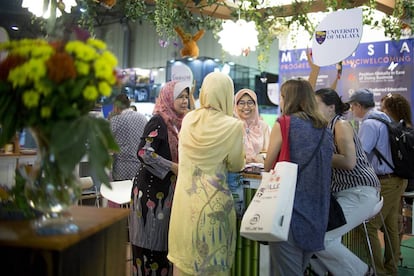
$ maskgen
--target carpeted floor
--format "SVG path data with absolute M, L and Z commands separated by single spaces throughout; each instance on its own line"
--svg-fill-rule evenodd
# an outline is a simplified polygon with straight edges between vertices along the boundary
M 399 276 L 410 276 L 414 275 L 414 236 L 410 235 L 404 235 L 403 242 L 402 240 L 401 247 L 401 253 L 403 257 L 402 262 L 401 261 L 398 269 L 399 271 Z

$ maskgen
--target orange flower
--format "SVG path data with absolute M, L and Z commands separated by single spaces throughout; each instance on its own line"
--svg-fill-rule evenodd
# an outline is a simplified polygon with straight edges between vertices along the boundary
M 76 70 L 73 59 L 69 54 L 65 53 L 56 53 L 47 61 L 48 75 L 49 79 L 56 83 L 60 83 L 65 80 L 71 79 L 75 79 L 77 75 Z

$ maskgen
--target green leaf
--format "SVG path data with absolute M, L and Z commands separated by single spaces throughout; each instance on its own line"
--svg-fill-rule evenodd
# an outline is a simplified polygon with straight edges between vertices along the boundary
M 88 140 L 89 140 L 89 154 L 88 158 L 91 170 L 95 173 L 100 182 L 108 186 L 109 186 L 109 180 L 107 172 L 105 169 L 110 170 L 112 163 L 112 158 L 109 152 L 115 152 L 120 150 L 112 134 L 108 121 L 104 119 L 97 118 L 93 118 L 93 124 L 91 124 L 90 129 Z
M 51 152 L 54 154 L 61 172 L 67 175 L 73 173 L 75 167 L 86 153 L 87 150 L 86 145 L 88 133 L 88 125 L 84 118 L 88 116 L 84 116 L 76 120 L 68 122 L 64 121 L 57 122 L 53 127 L 50 148 L 51 146 Z
M 85 115 L 74 121 L 68 122 L 64 121 L 56 123 L 53 129 L 52 135 L 51 150 L 55 156 L 61 172 L 67 175 L 71 173 L 84 156 L 87 156 L 91 170 L 97 177 L 100 182 L 109 185 L 109 179 L 107 170 L 110 170 L 112 163 L 110 152 L 118 151 L 119 148 L 112 134 L 108 121 L 101 118 L 95 118 L 89 115 Z

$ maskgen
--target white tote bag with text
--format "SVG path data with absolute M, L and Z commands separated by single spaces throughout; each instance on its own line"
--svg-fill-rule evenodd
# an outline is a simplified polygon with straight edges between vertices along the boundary
M 274 170 L 262 173 L 262 180 L 253 198 L 243 216 L 240 231 L 241 236 L 252 240 L 263 241 L 287 241 L 288 237 L 296 187 L 297 175 L 297 164 L 290 162 L 283 161 L 277 163 Z

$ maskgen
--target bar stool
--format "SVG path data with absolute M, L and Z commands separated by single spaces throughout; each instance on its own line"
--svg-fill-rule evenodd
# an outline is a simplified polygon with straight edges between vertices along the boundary
M 384 243 L 386 238 L 388 242 L 388 244 L 391 244 L 389 235 L 385 224 L 384 219 L 381 213 L 381 210 L 383 206 L 383 199 L 382 195 L 379 201 L 375 206 L 369 218 L 363 221 L 363 226 L 365 234 L 369 252 L 371 260 L 371 264 L 375 274 L 373 275 L 377 275 L 374 258 L 373 254 L 372 247 L 369 237 L 367 228 L 367 224 L 370 220 L 371 219 L 377 215 L 379 215 L 380 216 L 384 231 Z M 392 257 L 395 264 L 395 257 L 392 251 L 391 249 L 391 251 Z
M 107 206 L 107 200 L 109 200 L 117 204 L 122 205 L 120 206 L 128 209 L 131 198 L 131 192 L 133 184 L 133 180 L 124 180 L 120 181 L 114 181 L 110 182 L 111 188 L 110 188 L 105 185 L 101 185 L 100 189 L 100 193 L 105 200 L 106 198 L 106 202 L 102 204 L 104 208 L 105 207 Z
M 405 199 L 408 198 L 414 198 L 414 191 L 409 191 L 411 192 L 404 192 L 402 196 L 403 200 L 404 203 L 405 201 Z M 414 213 L 411 208 L 411 235 L 414 235 L 414 222 L 413 224 L 414 218 Z

